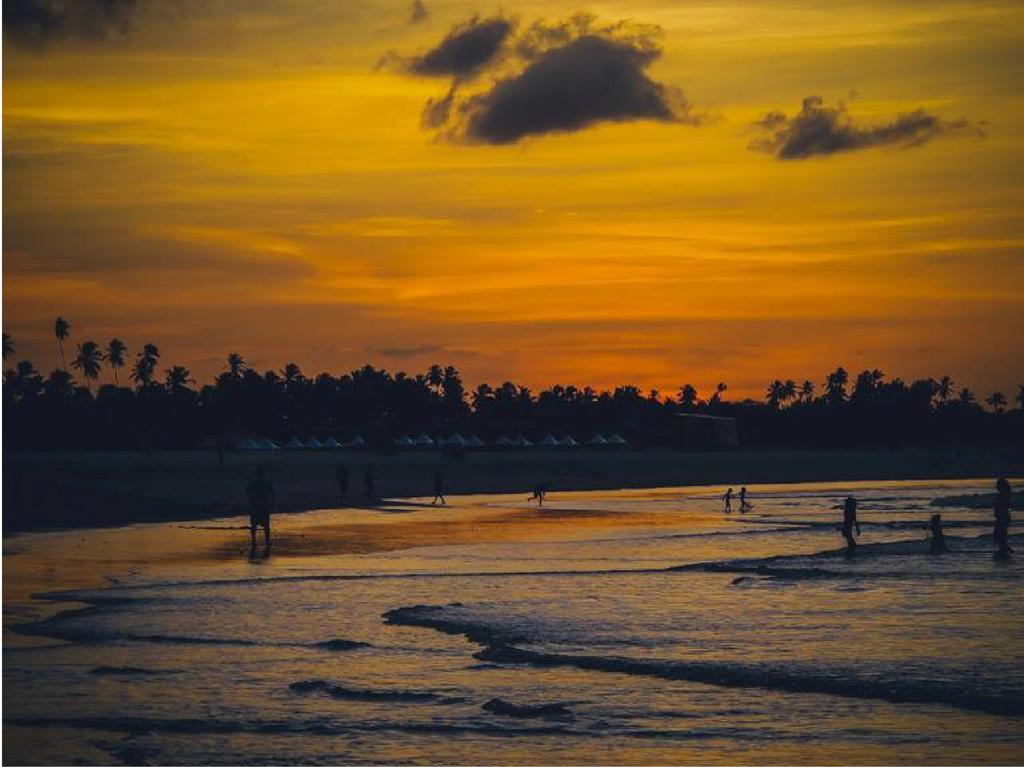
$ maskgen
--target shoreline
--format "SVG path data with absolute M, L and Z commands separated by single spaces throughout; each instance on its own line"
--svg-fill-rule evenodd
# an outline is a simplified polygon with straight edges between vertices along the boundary
M 447 458 L 435 453 L 226 453 L 222 470 L 214 451 L 138 452 L 18 452 L 3 455 L 4 537 L 21 532 L 111 527 L 150 522 L 186 522 L 245 514 L 245 486 L 259 464 L 266 464 L 277 489 L 277 513 L 293 513 L 326 508 L 376 509 L 384 505 L 383 499 L 431 497 L 435 471 L 442 471 L 451 496 L 529 492 L 539 482 L 548 482 L 551 492 L 726 485 L 860 481 L 973 479 L 1001 476 L 1024 476 L 1024 452 L 1006 447 L 965 447 L 942 449 L 915 448 L 871 451 L 754 450 L 708 453 L 684 453 L 667 450 L 485 452 L 468 454 L 464 459 Z M 373 464 L 378 492 L 373 502 L 365 502 L 362 475 L 367 464 Z M 341 461 L 349 468 L 348 494 L 340 499 L 334 471 Z

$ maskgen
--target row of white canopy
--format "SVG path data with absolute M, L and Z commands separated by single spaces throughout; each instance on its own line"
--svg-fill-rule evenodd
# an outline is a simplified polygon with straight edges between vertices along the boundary
M 356 449 L 365 447 L 365 441 L 357 435 L 351 439 L 344 442 L 339 442 L 333 437 L 328 437 L 324 439 L 319 439 L 312 437 L 304 441 L 294 436 L 287 441 L 279 444 L 267 439 L 242 439 L 236 445 L 238 450 L 264 450 L 268 451 L 286 449 L 290 450 L 309 449 L 321 450 L 326 449 Z
M 341 443 L 331 436 L 321 439 L 311 437 L 305 441 L 293 436 L 288 441 L 278 444 L 268 439 L 242 439 L 236 445 L 238 450 L 292 450 L 357 449 L 365 447 L 365 441 L 357 435 L 351 439 Z M 521 435 L 511 438 L 503 435 L 492 443 L 492 447 L 541 447 L 616 446 L 628 445 L 628 442 L 615 432 L 607 436 L 596 434 L 584 443 L 579 442 L 569 435 L 557 438 L 549 434 L 537 442 L 533 442 Z M 458 447 L 471 449 L 486 447 L 487 443 L 474 435 L 465 437 L 458 433 L 445 437 L 430 438 L 425 432 L 413 437 L 404 435 L 394 439 L 393 443 L 400 448 Z

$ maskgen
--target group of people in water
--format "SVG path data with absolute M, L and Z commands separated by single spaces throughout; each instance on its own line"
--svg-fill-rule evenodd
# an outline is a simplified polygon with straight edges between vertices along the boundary
M 996 496 L 994 504 L 994 519 L 993 540 L 997 547 L 996 555 L 1005 556 L 1013 552 L 1008 542 L 1010 521 L 1010 512 L 1012 489 L 1007 479 L 999 478 L 996 483 Z M 847 544 L 846 552 L 849 557 L 854 554 L 857 545 L 856 538 L 862 534 L 857 514 L 858 502 L 853 496 L 844 499 L 841 532 Z M 942 554 L 948 551 L 942 525 L 941 514 L 936 513 L 931 516 L 928 530 L 929 554 Z M 753 507 L 748 500 L 747 487 L 742 487 L 739 496 L 741 514 L 750 511 Z M 722 497 L 725 513 L 732 512 L 733 489 L 731 486 Z
M 276 489 L 268 478 L 265 466 L 259 464 L 254 476 L 246 486 L 250 516 L 251 552 L 255 553 L 258 527 L 264 530 L 265 550 L 269 555 L 271 543 L 271 514 L 276 501 Z M 993 540 L 997 547 L 997 555 L 1005 556 L 1013 552 L 1008 543 L 1012 489 L 1007 479 L 999 478 L 996 483 L 996 497 L 994 503 L 994 519 Z M 846 552 L 849 557 L 854 554 L 861 531 L 857 515 L 858 501 L 851 496 L 844 499 L 841 532 L 847 544 Z M 929 551 L 933 555 L 948 551 L 942 525 L 941 514 L 931 515 L 928 531 Z M 340 462 L 335 471 L 340 503 L 345 504 L 349 490 L 348 467 Z M 363 474 L 364 490 L 367 501 L 374 500 L 376 491 L 376 474 L 373 464 L 366 464 Z M 436 469 L 434 477 L 434 496 L 430 505 L 446 504 L 446 490 L 443 473 Z M 754 508 L 749 500 L 747 487 L 742 486 L 738 495 L 739 513 L 746 513 Z M 540 508 L 549 489 L 548 483 L 539 483 L 528 500 L 536 500 Z M 730 486 L 722 497 L 724 513 L 732 513 L 734 492 Z

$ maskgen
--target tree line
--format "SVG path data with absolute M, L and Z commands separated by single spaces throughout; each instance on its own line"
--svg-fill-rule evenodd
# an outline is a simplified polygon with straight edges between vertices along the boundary
M 256 371 L 236 352 L 225 356 L 225 368 L 212 384 L 198 386 L 186 366 L 163 364 L 158 346 L 148 342 L 131 357 L 127 345 L 115 337 L 105 345 L 83 340 L 67 355 L 71 324 L 59 317 L 53 326 L 60 366 L 44 377 L 28 359 L 4 370 L 4 444 L 13 448 L 183 448 L 208 445 L 247 435 L 283 438 L 316 434 L 361 435 L 384 446 L 400 434 L 470 432 L 490 442 L 499 436 L 569 434 L 581 439 L 615 430 L 637 445 L 677 445 L 679 415 L 694 414 L 736 418 L 741 442 L 747 446 L 858 447 L 976 443 L 1021 443 L 1024 423 L 1024 384 L 1019 387 L 1012 410 L 1003 392 L 993 392 L 982 404 L 970 389 L 956 386 L 950 376 L 904 381 L 872 368 L 853 376 L 839 366 L 820 383 L 776 379 L 766 386 L 763 400 L 729 400 L 724 381 L 704 396 L 688 383 L 670 395 L 626 385 L 607 391 L 556 385 L 536 393 L 509 380 L 498 386 L 483 384 L 468 392 L 456 367 L 434 365 L 421 374 L 393 373 L 368 365 L 337 377 L 324 372 L 310 378 L 293 362 L 278 370 Z M 16 352 L 12 338 L 3 333 L 4 364 Z M 106 367 L 111 381 L 99 383 Z M 120 384 L 125 371 L 130 385 Z

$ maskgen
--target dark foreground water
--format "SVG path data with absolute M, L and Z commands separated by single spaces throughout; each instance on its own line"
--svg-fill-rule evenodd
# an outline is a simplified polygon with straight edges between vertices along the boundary
M 752 512 L 721 515 L 717 490 L 671 489 L 553 495 L 552 510 L 663 511 L 678 520 L 673 525 L 612 531 L 567 525 L 553 541 L 421 547 L 384 554 L 335 556 L 258 564 L 151 570 L 142 565 L 102 589 L 72 595 L 80 604 L 54 617 L 14 626 L 19 633 L 63 641 L 39 647 L 4 644 L 4 763 L 635 763 L 1024 763 L 1024 541 L 1016 558 L 994 559 L 989 536 L 991 511 L 975 494 L 990 493 L 990 482 L 888 483 L 755 487 Z M 851 560 L 839 554 L 838 505 L 852 491 L 862 502 L 863 544 Z M 927 555 L 925 521 L 937 510 L 944 515 L 950 553 Z M 31 557 L 34 547 L 60 545 L 59 539 L 25 536 L 10 547 L 10 557 Z M 514 507 L 523 499 L 457 499 L 468 514 L 486 504 Z M 110 532 L 74 533 L 78 543 Z

